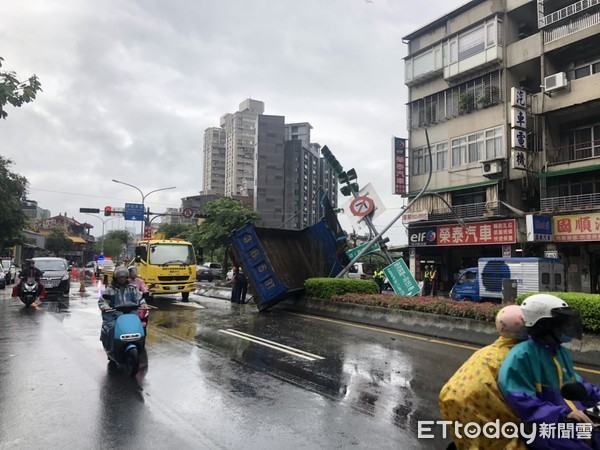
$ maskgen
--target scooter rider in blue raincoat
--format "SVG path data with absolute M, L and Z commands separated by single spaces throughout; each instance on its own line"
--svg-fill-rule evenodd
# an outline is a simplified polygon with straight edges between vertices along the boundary
M 530 339 L 517 345 L 511 350 L 501 366 L 498 377 L 498 384 L 507 402 L 523 423 L 536 429 L 535 439 L 527 446 L 532 449 L 600 449 L 600 433 L 592 427 L 593 422 L 584 412 L 584 407 L 580 402 L 564 398 L 561 389 L 565 384 L 579 382 L 585 390 L 585 396 L 590 403 L 600 402 L 600 388 L 583 380 L 575 371 L 569 350 L 562 345 L 576 338 L 581 340 L 582 332 L 581 314 L 558 297 L 548 294 L 536 294 L 527 298 L 521 305 L 523 317 Z
M 138 287 L 128 282 L 129 272 L 127 268 L 123 267 L 119 267 L 115 269 L 112 281 L 98 301 L 98 305 L 102 313 L 103 321 L 101 335 L 101 340 L 104 344 L 105 348 L 109 349 L 112 348 L 112 341 L 113 337 L 111 332 L 117 317 L 123 313 L 115 310 L 114 307 L 128 305 L 143 308 L 149 308 Z

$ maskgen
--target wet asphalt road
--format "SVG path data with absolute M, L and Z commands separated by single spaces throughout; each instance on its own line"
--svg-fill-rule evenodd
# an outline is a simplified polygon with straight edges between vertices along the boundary
M 26 310 L 18 299 L 10 299 L 10 288 L 0 292 L 0 449 L 60 448 L 253 449 L 344 449 L 348 448 L 391 449 L 445 448 L 446 439 L 417 440 L 417 420 L 438 420 L 437 393 L 448 378 L 472 354 L 470 349 L 399 333 L 278 311 L 259 313 L 253 305 L 231 305 L 228 301 L 191 295 L 193 302 L 185 304 L 172 297 L 155 298 L 146 342 L 147 358 L 136 378 L 128 378 L 122 370 L 110 368 L 98 337 L 101 320 L 97 305 L 97 288 L 87 285 L 85 294 L 79 294 L 79 284 L 73 284 L 69 300 L 46 300 L 37 307 Z M 585 374 L 590 381 L 600 382 L 599 375 Z

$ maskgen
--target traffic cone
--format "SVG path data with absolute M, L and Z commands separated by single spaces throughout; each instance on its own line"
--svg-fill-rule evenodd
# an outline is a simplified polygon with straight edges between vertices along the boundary
M 84 280 L 82 277 L 80 284 L 80 287 L 79 292 L 81 293 L 85 293 L 86 291 Z
M 91 279 L 92 284 L 95 283 L 96 279 L 95 273 L 92 272 Z

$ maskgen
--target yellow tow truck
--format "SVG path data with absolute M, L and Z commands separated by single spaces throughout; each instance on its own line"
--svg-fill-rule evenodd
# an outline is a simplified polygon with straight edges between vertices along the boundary
M 135 247 L 135 259 L 128 264 L 138 266 L 138 276 L 143 279 L 152 294 L 157 295 L 176 294 L 181 293 L 183 302 L 189 301 L 189 294 L 196 290 L 196 257 L 193 245 L 189 242 L 178 238 L 166 239 L 158 234 L 151 238 L 141 240 Z M 106 273 L 103 281 L 106 285 L 113 273 Z

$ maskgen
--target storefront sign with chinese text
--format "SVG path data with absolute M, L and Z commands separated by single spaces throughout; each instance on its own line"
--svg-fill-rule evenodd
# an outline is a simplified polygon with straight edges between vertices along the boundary
M 527 241 L 530 242 L 551 242 L 553 238 L 552 229 L 552 217 L 548 216 L 528 214 L 526 217 Z
M 560 242 L 583 241 L 600 241 L 600 213 L 591 213 L 584 215 L 554 216 L 554 242 Z
M 483 245 L 498 244 L 511 244 L 516 242 L 516 223 L 514 219 L 501 221 L 486 222 L 468 223 L 466 229 L 459 225 L 448 225 L 438 226 L 437 242 L 437 246 Z
M 394 194 L 406 194 L 406 139 L 394 137 L 393 140 L 393 164 Z

